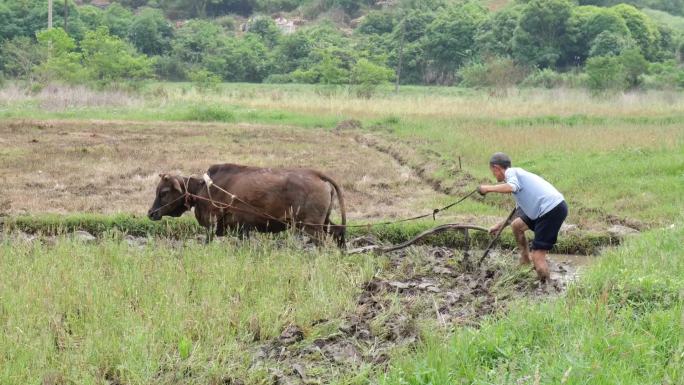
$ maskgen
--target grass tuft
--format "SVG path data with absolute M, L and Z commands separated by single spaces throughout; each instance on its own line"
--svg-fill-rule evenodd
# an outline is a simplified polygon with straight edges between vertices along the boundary
M 205 122 L 231 122 L 235 121 L 235 116 L 231 109 L 223 106 L 208 104 L 210 105 L 191 105 L 179 120 Z

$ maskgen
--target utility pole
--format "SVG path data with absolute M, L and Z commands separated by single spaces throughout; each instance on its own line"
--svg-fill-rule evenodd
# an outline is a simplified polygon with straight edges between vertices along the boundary
M 398 55 L 399 55 L 396 73 L 395 93 L 398 93 L 399 89 L 402 68 L 403 62 L 403 53 L 405 38 L 405 22 L 406 18 L 404 17 L 401 23 L 401 30 L 400 43 Z
M 48 0 L 48 29 L 52 29 L 53 25 L 53 19 L 52 15 L 53 11 L 53 0 Z

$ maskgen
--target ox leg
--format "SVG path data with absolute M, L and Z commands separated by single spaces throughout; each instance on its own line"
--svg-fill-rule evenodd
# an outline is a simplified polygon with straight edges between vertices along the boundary
M 217 221 L 216 228 L 215 233 L 216 231 L 216 236 L 222 237 L 225 236 L 227 226 L 223 217 Z
M 236 228 L 237 235 L 240 240 L 244 240 L 249 239 L 252 228 L 248 226 L 244 225 L 238 225 Z
M 310 237 L 312 242 L 317 246 L 321 246 L 324 244 L 325 236 L 325 230 L 321 226 L 317 226 L 297 225 L 296 228 L 300 230 L 306 234 Z
M 328 208 L 324 222 L 325 226 L 325 233 L 332 236 L 335 242 L 340 249 L 346 249 L 346 227 L 336 226 L 330 219 L 333 207 L 333 200 L 335 195 L 331 191 L 331 202 Z
M 337 246 L 342 249 L 346 249 L 346 231 L 345 227 L 339 226 L 331 221 L 327 221 L 326 226 L 326 234 L 331 235 Z

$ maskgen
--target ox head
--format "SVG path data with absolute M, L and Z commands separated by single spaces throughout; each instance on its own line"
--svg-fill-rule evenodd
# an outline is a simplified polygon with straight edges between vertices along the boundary
M 186 196 L 185 189 L 182 177 L 166 174 L 160 174 L 160 181 L 157 186 L 156 191 L 156 196 L 152 206 L 148 212 L 148 217 L 153 220 L 159 220 L 164 216 L 180 217 L 188 208 L 186 204 Z

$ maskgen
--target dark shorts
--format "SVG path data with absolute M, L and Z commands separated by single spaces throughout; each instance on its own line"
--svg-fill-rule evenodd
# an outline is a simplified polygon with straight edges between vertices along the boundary
M 518 210 L 518 215 L 526 224 L 530 230 L 534 231 L 535 237 L 532 243 L 531 249 L 536 250 L 551 250 L 553 246 L 557 241 L 557 237 L 562 224 L 566 218 L 568 213 L 568 207 L 565 201 L 561 201 L 558 205 L 548 212 L 537 219 L 533 220 L 528 217 L 520 210 Z

